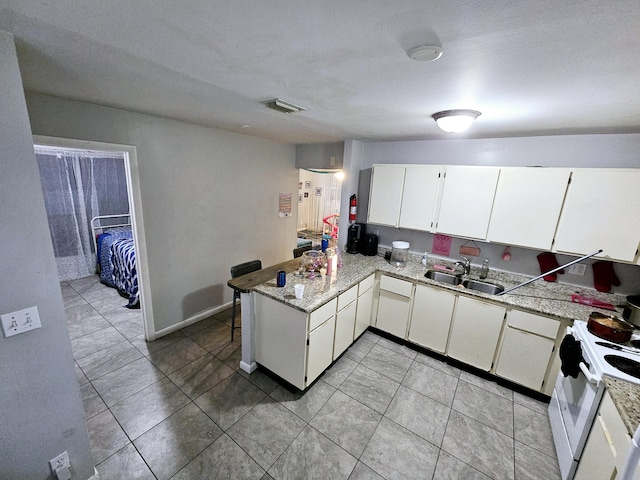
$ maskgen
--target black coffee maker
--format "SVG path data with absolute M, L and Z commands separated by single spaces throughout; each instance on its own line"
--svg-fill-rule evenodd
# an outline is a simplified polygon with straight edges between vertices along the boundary
M 362 246 L 365 238 L 366 232 L 366 224 L 362 223 L 354 223 L 349 225 L 348 230 L 348 235 L 346 247 L 346 252 L 354 254 L 362 251 Z

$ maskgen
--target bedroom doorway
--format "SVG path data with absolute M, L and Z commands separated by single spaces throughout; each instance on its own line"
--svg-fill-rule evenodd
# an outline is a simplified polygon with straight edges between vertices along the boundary
M 340 213 L 341 192 L 343 175 L 341 170 L 315 170 L 299 169 L 299 176 L 297 235 L 297 246 L 299 247 L 311 244 L 313 248 L 320 248 L 322 237 L 337 238 Z
M 145 340 L 154 340 L 155 336 L 150 301 L 144 230 L 140 205 L 140 193 L 137 164 L 136 150 L 133 146 L 109 144 L 52 137 L 34 136 L 34 147 L 50 155 L 55 155 L 57 150 L 63 155 L 63 150 L 68 150 L 70 158 L 80 153 L 96 159 L 83 166 L 70 162 L 66 170 L 70 172 L 67 179 L 63 173 L 58 183 L 83 183 L 83 178 L 91 178 L 81 175 L 81 169 L 95 168 L 96 180 L 84 180 L 93 184 L 87 186 L 87 191 L 96 190 L 104 205 L 107 186 L 121 190 L 118 195 L 120 199 L 112 203 L 108 208 L 115 209 L 127 209 L 129 217 L 128 223 L 130 232 L 129 237 L 131 254 L 127 257 L 137 274 L 136 282 L 137 286 L 136 301 L 138 298 Z M 90 227 L 77 229 L 83 233 L 68 234 L 77 237 L 89 237 L 91 244 L 87 260 L 95 265 L 96 256 L 94 252 L 97 242 L 92 237 L 94 233 Z M 87 195 L 82 198 L 78 196 L 55 202 L 63 203 L 69 201 L 74 203 L 73 208 L 97 202 L 96 196 Z M 71 272 L 64 272 L 71 259 L 56 260 L 60 275 L 74 275 L 74 269 L 83 267 L 71 266 Z M 100 161 L 106 159 L 116 165 L 121 158 L 121 167 L 109 172 Z M 64 239 L 59 244 L 73 244 L 77 241 L 86 241 L 86 238 Z M 91 213 L 79 214 L 80 220 L 89 221 Z M 56 247 L 52 237 L 57 256 L 71 253 L 60 251 L 60 246 Z M 86 249 L 80 248 L 80 257 L 87 256 Z M 121 218 L 106 223 L 123 223 Z M 86 212 L 93 212 L 90 204 Z M 62 184 L 61 189 L 68 188 Z M 95 267 L 91 273 L 95 275 Z M 134 306 L 130 300 L 129 305 Z

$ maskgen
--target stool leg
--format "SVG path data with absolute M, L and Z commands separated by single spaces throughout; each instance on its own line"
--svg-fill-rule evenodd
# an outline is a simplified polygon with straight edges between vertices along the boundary
M 233 342 L 234 338 L 235 323 L 236 307 L 236 293 L 234 290 L 233 301 L 232 309 L 231 330 L 231 342 Z

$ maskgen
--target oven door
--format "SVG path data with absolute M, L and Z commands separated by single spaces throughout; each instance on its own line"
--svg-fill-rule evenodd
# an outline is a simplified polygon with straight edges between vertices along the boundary
M 581 372 L 577 378 L 565 377 L 560 371 L 555 385 L 552 404 L 558 410 L 550 417 L 554 431 L 554 439 L 560 430 L 559 421 L 566 437 L 560 442 L 567 447 L 571 457 L 564 455 L 564 459 L 559 458 L 563 478 L 573 478 L 567 470 L 574 470 L 580 458 L 595 418 L 604 392 L 604 385 L 601 378 L 588 368 L 583 362 L 580 366 Z M 583 356 L 588 364 L 594 364 L 589 360 L 588 353 L 583 348 Z M 558 447 L 559 441 L 555 440 Z M 564 446 L 562 450 L 568 450 Z

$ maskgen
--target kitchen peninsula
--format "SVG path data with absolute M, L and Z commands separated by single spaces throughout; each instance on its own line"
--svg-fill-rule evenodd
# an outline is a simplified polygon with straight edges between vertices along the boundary
M 570 302 L 574 286 L 537 281 L 506 295 L 496 296 L 445 284 L 425 278 L 426 269 L 413 254 L 405 268 L 395 268 L 380 256 L 369 257 L 344 253 L 342 257 L 344 265 L 334 277 L 319 275 L 312 279 L 297 275 L 299 259 L 291 260 L 229 281 L 228 285 L 241 291 L 243 318 L 241 368 L 250 374 L 260 364 L 301 390 L 310 385 L 370 324 L 393 334 L 401 341 L 408 341 L 462 361 L 473 366 L 549 395 L 559 368 L 557 356 L 552 354 L 564 335 L 564 327 L 576 319 L 585 319 L 595 308 Z M 497 310 L 494 337 L 476 344 L 488 345 L 479 357 L 457 357 L 451 344 L 456 326 L 463 323 L 448 312 L 443 348 L 433 347 L 413 339 L 411 330 L 418 324 L 418 318 L 411 318 L 419 309 L 419 288 L 449 295 L 457 303 L 456 312 L 473 311 L 470 328 L 485 323 L 475 314 L 484 308 Z M 393 311 L 406 311 L 406 317 L 397 334 L 381 325 L 382 298 L 392 306 Z M 522 355 L 528 348 L 540 364 L 533 378 L 531 364 L 526 365 L 526 372 L 512 371 L 512 364 L 528 362 L 507 362 L 506 358 L 512 354 Z M 492 270 L 488 280 L 502 284 L 507 288 L 517 285 L 530 277 Z M 623 297 L 612 294 L 601 294 L 594 291 L 588 293 L 616 305 L 624 302 Z M 395 282 L 408 289 L 404 296 L 380 291 Z M 287 271 L 287 284 L 281 288 L 276 286 L 276 272 L 281 269 Z M 294 283 L 305 283 L 304 297 L 299 300 L 294 297 Z M 466 342 L 461 338 L 462 351 L 466 350 Z M 470 277 L 477 277 L 478 272 L 472 269 Z M 366 322 L 364 326 L 361 312 L 365 312 Z

